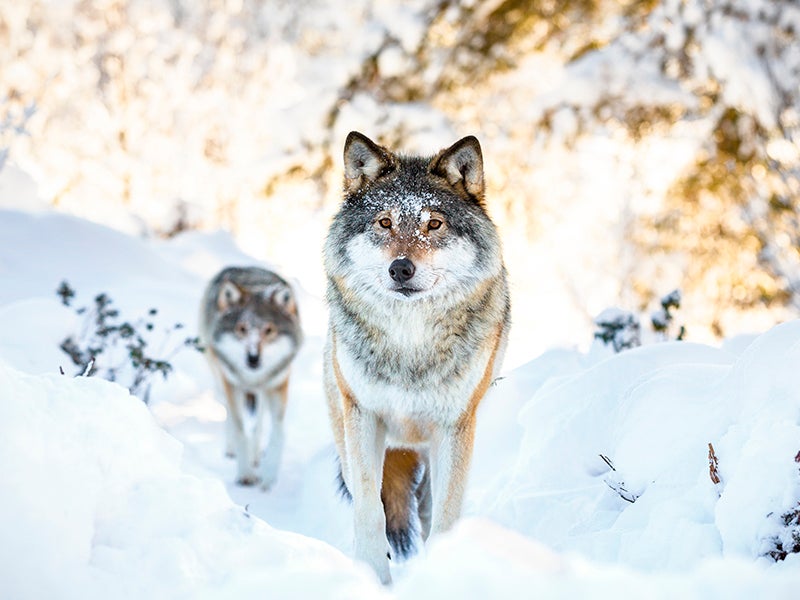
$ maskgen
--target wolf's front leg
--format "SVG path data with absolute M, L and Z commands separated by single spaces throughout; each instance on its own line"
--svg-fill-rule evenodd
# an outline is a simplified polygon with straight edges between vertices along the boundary
M 276 390 L 271 390 L 266 393 L 266 402 L 271 418 L 271 428 L 269 441 L 265 449 L 260 465 L 261 483 L 263 490 L 269 490 L 277 479 L 284 446 L 284 418 L 287 400 L 288 381 Z
M 228 383 L 225 387 L 229 413 L 233 420 L 232 429 L 237 462 L 237 477 L 236 482 L 241 485 L 253 485 L 258 482 L 258 477 L 254 469 L 252 444 L 256 443 L 254 434 L 255 430 L 254 415 L 249 411 L 246 398 L 247 394 L 242 390 L 234 387 Z
M 460 516 L 468 475 L 475 433 L 475 416 L 471 416 L 444 430 L 433 442 L 431 450 L 431 479 L 432 505 L 431 533 L 435 534 L 449 530 Z
M 354 537 L 356 558 L 369 564 L 376 572 L 382 583 L 387 584 L 391 582 L 388 558 L 389 547 L 385 532 L 385 515 L 380 495 L 385 447 L 385 426 L 376 415 L 362 410 L 352 398 L 345 401 L 344 419 L 345 425 L 345 441 L 350 473 L 348 483 L 353 498 L 354 514 Z

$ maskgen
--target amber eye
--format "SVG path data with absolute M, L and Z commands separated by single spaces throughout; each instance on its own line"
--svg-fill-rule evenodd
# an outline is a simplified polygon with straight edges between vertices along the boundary
M 235 331 L 237 335 L 241 336 L 245 336 L 247 333 L 247 326 L 243 323 L 238 323 L 235 327 Z
M 391 228 L 392 224 L 392 222 L 390 218 L 384 217 L 378 221 L 379 225 L 383 228 L 387 229 Z
M 274 332 L 275 330 L 273 326 L 274 325 L 268 324 L 263 327 L 262 332 L 263 337 L 267 338 L 271 336 Z
M 428 229 L 431 230 L 435 230 L 439 229 L 442 225 L 443 224 L 441 220 L 435 219 L 431 219 L 428 223 Z

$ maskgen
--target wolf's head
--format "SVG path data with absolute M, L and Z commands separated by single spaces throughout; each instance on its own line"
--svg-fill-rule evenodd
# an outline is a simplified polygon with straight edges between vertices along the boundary
M 300 334 L 297 322 L 297 310 L 291 290 L 286 285 L 276 284 L 266 287 L 252 287 L 230 280 L 223 280 L 219 286 L 216 301 L 216 317 L 212 326 L 212 344 L 214 351 L 222 360 L 224 365 L 239 377 L 252 383 L 271 377 L 284 368 L 295 354 L 300 341 Z
M 333 222 L 325 245 L 325 265 L 329 279 L 342 281 L 345 287 L 363 297 L 387 300 L 411 301 L 427 298 L 456 298 L 459 291 L 467 293 L 480 282 L 498 274 L 503 269 L 497 233 L 483 206 L 484 186 L 482 153 L 478 140 L 472 136 L 466 137 L 432 157 L 406 156 L 393 153 L 357 132 L 350 132 L 344 147 L 344 202 Z

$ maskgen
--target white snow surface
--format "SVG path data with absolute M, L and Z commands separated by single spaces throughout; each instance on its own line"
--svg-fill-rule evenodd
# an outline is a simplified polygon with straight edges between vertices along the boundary
M 766 554 L 787 531 L 780 518 L 800 503 L 800 389 L 795 382 L 800 355 L 800 321 L 788 322 L 749 338 L 737 338 L 719 348 L 685 342 L 654 343 L 616 355 L 596 344 L 587 352 L 553 348 L 508 373 L 494 385 L 482 406 L 464 517 L 454 531 L 432 540 L 412 559 L 392 566 L 395 585 L 383 589 L 368 568 L 351 560 L 351 509 L 336 493 L 334 455 L 321 384 L 322 343 L 326 317 L 323 300 L 307 291 L 302 272 L 284 272 L 296 285 L 307 338 L 292 373 L 287 418 L 287 446 L 277 485 L 269 492 L 234 486 L 235 461 L 224 458 L 224 407 L 215 399 L 213 383 L 202 356 L 187 348 L 172 359 L 175 370 L 167 380 L 155 379 L 148 406 L 116 383 L 78 376 L 57 343 L 80 326 L 81 317 L 59 303 L 54 290 L 66 278 L 78 292 L 75 307 L 106 291 L 124 314 L 139 314 L 158 306 L 156 334 L 178 320 L 194 333 L 201 291 L 207 280 L 223 265 L 255 263 L 224 233 L 186 233 L 166 242 L 143 240 L 64 214 L 3 209 L 0 213 L 0 594 L 5 598 L 414 598 L 619 598 L 796 598 L 800 583 L 800 554 L 775 563 Z M 709 478 L 708 443 L 718 456 L 720 484 Z

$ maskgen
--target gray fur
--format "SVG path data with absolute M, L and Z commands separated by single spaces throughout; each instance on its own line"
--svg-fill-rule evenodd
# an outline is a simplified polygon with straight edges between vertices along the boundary
M 298 348 L 303 336 L 299 328 L 299 318 L 283 310 L 272 298 L 272 294 L 280 290 L 288 290 L 291 294 L 291 288 L 285 280 L 273 272 L 259 267 L 227 267 L 218 273 L 208 284 L 203 296 L 201 312 L 201 336 L 206 343 L 213 346 L 223 333 L 230 332 L 239 318 L 259 318 L 274 321 L 281 334 L 295 338 Z M 218 310 L 217 301 L 223 282 L 230 282 L 246 293 L 246 297 L 226 311 Z M 265 291 L 271 294 L 265 296 Z
M 356 132 L 352 132 L 345 143 L 344 200 L 329 229 L 324 250 L 330 329 L 325 352 L 325 388 L 342 468 L 343 486 L 354 495 L 356 556 L 372 565 L 384 583 L 390 581 L 385 547 L 386 539 L 370 528 L 380 517 L 381 496 L 375 494 L 374 465 L 383 465 L 383 457 L 371 454 L 376 447 L 414 448 L 423 462 L 431 455 L 431 476 L 397 489 L 416 490 L 417 501 L 406 503 L 419 513 L 408 515 L 405 524 L 384 522 L 395 556 L 411 550 L 418 522 L 422 537 L 448 529 L 459 513 L 472 447 L 475 408 L 499 369 L 510 325 L 510 299 L 498 233 L 484 207 L 483 163 L 479 142 L 471 135 L 432 157 L 397 155 Z M 390 264 L 399 259 L 417 261 L 410 280 L 386 274 Z
M 216 275 L 207 286 L 201 302 L 200 337 L 206 348 L 206 356 L 225 396 L 228 418 L 227 453 L 238 458 L 237 482 L 251 484 L 260 480 L 265 489 L 274 482 L 283 446 L 282 420 L 285 408 L 289 368 L 297 353 L 303 337 L 293 293 L 287 282 L 275 273 L 258 267 L 227 267 Z M 260 448 L 262 423 L 266 411 L 271 413 L 273 425 L 269 443 L 262 458 Z M 255 469 L 260 462 L 262 467 L 259 474 Z
M 510 302 L 504 266 L 495 274 L 489 286 L 483 276 L 461 282 L 459 291 L 449 290 L 446 298 L 434 297 L 421 300 L 415 309 L 429 313 L 432 326 L 439 332 L 446 331 L 447 336 L 432 336 L 429 345 L 414 353 L 408 353 L 406 348 L 394 348 L 380 332 L 398 325 L 384 320 L 372 310 L 376 299 L 368 295 L 345 300 L 333 282 L 333 277 L 353 267 L 346 254 L 347 240 L 365 231 L 375 245 L 382 243 L 370 230 L 374 215 L 388 206 L 397 206 L 406 211 L 415 207 L 405 200 L 409 197 L 428 199 L 426 205 L 444 213 L 454 235 L 433 245 L 437 248 L 445 247 L 459 237 L 467 239 L 476 250 L 478 268 L 499 261 L 500 243 L 495 227 L 478 198 L 463 199 L 445 179 L 431 176 L 429 169 L 437 157 L 396 156 L 396 170 L 348 195 L 330 227 L 325 248 L 325 262 L 328 275 L 327 298 L 331 313 L 331 324 L 341 340 L 376 379 L 413 390 L 442 383 L 456 376 L 472 348 L 489 333 L 500 319 L 508 326 L 510 319 Z M 385 301 L 402 315 L 405 302 L 399 298 Z M 402 223 L 405 236 L 411 236 L 410 225 L 418 215 Z M 482 286 L 487 289 L 463 302 L 462 297 Z

